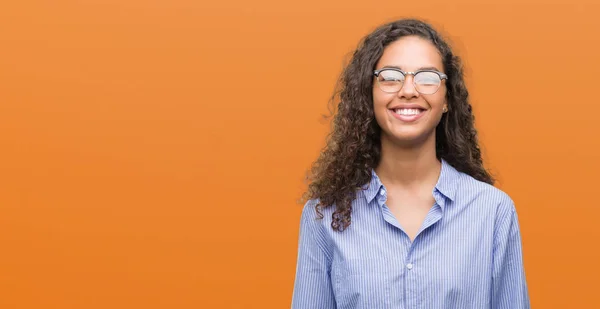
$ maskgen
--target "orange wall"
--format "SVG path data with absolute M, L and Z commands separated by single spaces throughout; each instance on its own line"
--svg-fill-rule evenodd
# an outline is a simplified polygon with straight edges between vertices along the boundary
M 289 308 L 295 271 L 300 205 L 294 204 L 304 188 L 301 177 L 321 147 L 327 126 L 318 122 L 346 56 L 354 49 L 359 39 L 381 23 L 402 16 L 426 17 L 447 34 L 466 61 L 467 77 L 487 164 L 499 176 L 498 186 L 510 194 L 517 204 L 522 230 L 526 268 L 533 308 L 594 308 L 600 304 L 596 289 L 600 272 L 598 187 L 600 138 L 599 103 L 600 3 L 590 0 L 573 0 L 568 5 L 546 0 L 472 1 L 308 1 L 291 3 L 284 1 L 192 1 L 86 0 L 52 1 L 2 1 L 0 16 L 0 308 Z

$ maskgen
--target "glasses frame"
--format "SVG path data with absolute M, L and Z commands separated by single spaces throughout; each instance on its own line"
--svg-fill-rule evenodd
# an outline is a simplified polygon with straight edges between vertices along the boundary
M 413 77 L 412 82 L 414 87 L 416 91 L 422 94 L 431 95 L 429 94 L 434 94 L 439 90 L 441 85 L 441 81 L 448 79 L 447 75 L 439 71 L 430 69 L 418 70 L 414 72 L 406 72 L 402 70 L 395 68 L 383 68 L 376 71 L 375 69 L 373 73 L 375 77 L 379 76 L 380 72 L 389 70 L 394 71 L 400 72 L 406 79 L 406 75 L 412 75 Z M 414 76 L 421 72 L 432 72 L 437 74 L 440 78 L 440 84 L 434 93 L 421 93 L 416 86 Z M 403 80 L 402 85 L 398 91 L 391 92 L 383 90 L 379 80 L 377 77 L 377 83 L 379 87 L 383 92 L 390 93 L 396 93 L 402 90 L 404 84 Z

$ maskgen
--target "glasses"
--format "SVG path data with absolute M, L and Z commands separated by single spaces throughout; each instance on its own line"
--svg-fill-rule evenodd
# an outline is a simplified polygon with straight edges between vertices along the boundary
M 422 94 L 435 94 L 441 85 L 442 80 L 447 79 L 447 75 L 435 70 L 421 70 L 414 72 L 405 72 L 399 69 L 393 68 L 383 68 L 385 69 L 375 70 L 374 74 L 377 78 L 377 84 L 382 91 L 389 93 L 395 93 L 401 90 L 407 75 L 413 75 L 413 85 L 418 92 Z

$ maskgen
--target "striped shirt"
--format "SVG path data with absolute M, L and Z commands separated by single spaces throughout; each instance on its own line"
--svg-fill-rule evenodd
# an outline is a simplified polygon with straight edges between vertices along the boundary
M 517 215 L 513 201 L 506 193 L 497 188 L 458 171 L 442 158 L 442 167 L 438 181 L 432 192 L 435 202 L 412 242 L 386 204 L 386 189 L 374 171 L 370 180 L 352 202 L 352 223 L 344 232 L 335 232 L 330 226 L 334 206 L 323 209 L 324 218 L 318 221 L 314 208 L 318 200 L 313 198 L 305 204 L 301 215 L 295 280 L 292 301 L 292 309 L 475 309 L 518 309 L 531 308 L 522 258 L 521 238 Z

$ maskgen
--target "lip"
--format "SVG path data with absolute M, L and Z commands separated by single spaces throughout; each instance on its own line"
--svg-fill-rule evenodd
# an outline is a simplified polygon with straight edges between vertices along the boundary
M 421 106 L 421 105 L 414 103 L 401 103 L 390 107 L 388 108 L 392 110 L 399 109 L 403 109 L 401 108 L 408 109 L 417 109 L 426 110 L 427 108 Z
M 404 122 L 414 122 L 423 117 L 424 114 L 428 112 L 428 110 L 420 107 L 411 107 L 413 108 L 417 108 L 422 110 L 419 114 L 415 115 L 403 115 L 395 113 L 393 110 L 397 108 L 392 109 L 388 109 L 388 112 L 392 114 L 393 117 Z M 408 108 L 403 106 L 402 106 L 402 108 Z

